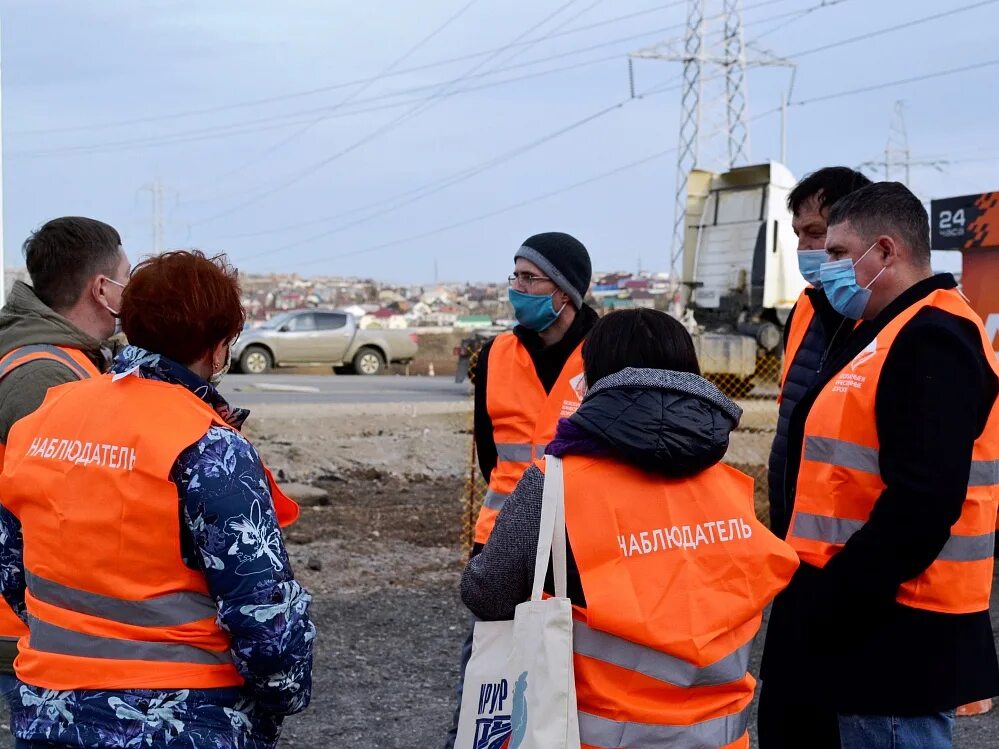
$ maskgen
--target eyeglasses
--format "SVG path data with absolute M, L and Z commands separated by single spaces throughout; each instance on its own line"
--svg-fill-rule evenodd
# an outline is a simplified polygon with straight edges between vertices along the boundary
M 547 281 L 551 283 L 552 279 L 542 276 L 536 276 L 529 272 L 516 272 L 508 276 L 508 282 L 511 287 L 518 282 L 524 286 L 528 286 Z

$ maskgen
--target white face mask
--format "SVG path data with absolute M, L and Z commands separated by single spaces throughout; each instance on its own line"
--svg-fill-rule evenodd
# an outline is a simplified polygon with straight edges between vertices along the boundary
M 122 331 L 122 326 L 120 316 L 120 311 L 112 309 L 109 305 L 105 305 L 105 309 L 111 314 L 115 321 L 115 328 L 112 336 L 119 335 Z M 110 282 L 124 289 L 125 285 L 108 277 L 104 277 Z
M 228 372 L 231 366 L 232 348 L 232 343 L 227 348 L 226 358 L 225 362 L 219 371 L 211 375 L 208 380 L 210 384 L 216 387 L 221 383 L 224 377 Z

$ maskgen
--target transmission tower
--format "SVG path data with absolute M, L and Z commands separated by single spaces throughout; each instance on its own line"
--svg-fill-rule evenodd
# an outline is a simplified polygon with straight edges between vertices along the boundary
M 631 54 L 635 58 L 680 62 L 683 66 L 683 77 L 677 163 L 674 219 L 670 263 L 671 283 L 677 284 L 684 243 L 688 177 L 690 171 L 697 167 L 725 170 L 750 160 L 750 141 L 747 120 L 748 99 L 746 73 L 747 67 L 768 66 L 794 67 L 791 62 L 744 42 L 740 0 L 688 0 L 687 26 L 684 38 L 664 42 Z
M 904 169 L 904 181 L 906 185 L 910 184 L 911 157 L 905 121 L 904 100 L 895 101 L 894 112 L 889 128 L 889 134 L 885 150 L 885 181 L 891 181 L 892 177 L 891 173 L 893 164 L 900 164 Z
M 166 186 L 158 178 L 136 190 L 136 202 L 138 202 L 139 194 L 146 192 L 150 193 L 151 211 L 149 218 L 151 228 L 152 246 L 152 254 L 160 254 L 166 250 L 166 226 L 181 226 L 187 228 L 188 240 L 190 236 L 190 225 L 168 219 L 165 204 L 165 198 L 170 197 L 174 207 L 179 204 L 180 196 L 178 192 Z
M 899 100 L 895 102 L 884 153 L 884 161 L 872 160 L 864 162 L 857 167 L 861 170 L 883 171 L 885 182 L 898 177 L 897 170 L 901 169 L 905 184 L 912 190 L 911 175 L 912 167 L 928 167 L 942 172 L 949 162 L 945 159 L 913 159 L 910 150 L 905 119 L 905 101 Z

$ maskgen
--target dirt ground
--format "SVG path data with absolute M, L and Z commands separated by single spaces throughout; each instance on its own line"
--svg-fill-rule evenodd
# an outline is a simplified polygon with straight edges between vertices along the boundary
M 458 544 L 471 423 L 469 404 L 357 405 L 257 407 L 248 426 L 248 433 L 282 481 L 308 484 L 327 493 L 310 501 L 297 525 L 287 531 L 286 539 L 296 574 L 314 595 L 313 617 L 318 629 L 313 700 L 307 711 L 287 720 L 280 746 L 286 749 L 324 748 L 433 749 L 440 747 L 451 719 L 459 654 L 469 618 L 457 595 L 462 560 Z M 745 431 L 733 439 L 734 462 L 758 471 L 771 437 L 769 407 L 746 402 Z M 995 747 L 999 726 L 999 708 L 986 717 L 959 721 L 955 744 L 960 749 Z M 9 735 L 0 735 L 0 747 L 10 747 Z M 999 602 L 992 611 L 999 620 Z
M 298 577 L 315 596 L 314 617 L 319 631 L 312 707 L 303 715 L 288 720 L 281 747 L 438 747 L 449 721 L 458 660 L 467 617 L 456 591 L 462 563 L 458 546 L 462 488 L 470 431 L 470 414 L 465 404 L 419 404 L 402 406 L 327 406 L 321 409 L 260 408 L 254 414 L 249 432 L 275 470 L 287 480 L 310 483 L 329 492 L 325 503 L 305 508 L 300 522 L 287 533 L 288 548 Z

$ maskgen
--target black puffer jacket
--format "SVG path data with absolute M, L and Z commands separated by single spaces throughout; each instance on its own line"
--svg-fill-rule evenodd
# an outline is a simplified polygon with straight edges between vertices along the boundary
M 797 464 L 789 466 L 788 435 L 792 416 L 797 406 L 819 378 L 819 372 L 825 360 L 836 352 L 837 348 L 853 328 L 853 324 L 845 324 L 845 318 L 832 308 L 824 292 L 816 288 L 808 288 L 803 293 L 811 303 L 815 313 L 789 369 L 781 394 L 777 426 L 768 464 L 768 474 L 771 530 L 781 538 L 786 538 L 793 502 L 793 485 L 788 487 L 787 476 L 797 474 Z M 800 298 L 785 326 L 785 336 L 790 329 L 792 316 L 803 313 Z
M 731 431 L 737 426 L 742 410 L 708 381 L 696 375 L 662 370 L 627 369 L 597 382 L 587 394 L 575 416 L 561 422 L 548 452 L 554 455 L 601 455 L 626 462 L 649 472 L 674 477 L 693 476 L 718 462 L 727 451 Z M 539 531 L 544 477 L 534 465 L 527 470 L 512 495 L 508 497 L 487 545 L 467 565 L 461 583 L 462 600 L 478 618 L 488 620 L 511 619 L 516 605 L 530 598 Z M 568 593 L 574 604 L 586 605 L 570 544 L 567 555 Z M 552 592 L 551 570 L 545 588 Z

